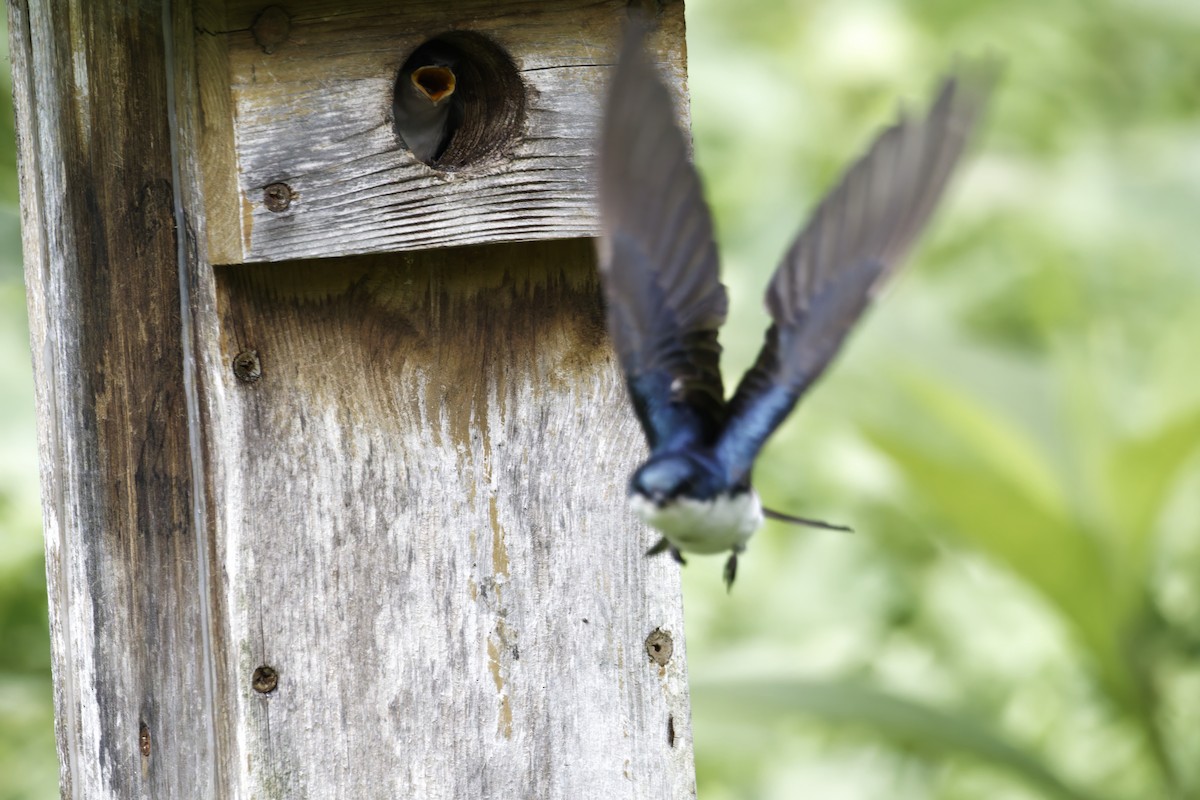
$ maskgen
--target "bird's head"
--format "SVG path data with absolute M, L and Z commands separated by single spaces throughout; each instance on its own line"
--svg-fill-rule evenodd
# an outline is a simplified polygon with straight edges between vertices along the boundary
M 630 494 L 638 494 L 659 506 L 667 505 L 682 496 L 698 499 L 709 499 L 722 489 L 719 476 L 698 459 L 683 453 L 671 453 L 651 458 L 633 474 L 630 484 Z

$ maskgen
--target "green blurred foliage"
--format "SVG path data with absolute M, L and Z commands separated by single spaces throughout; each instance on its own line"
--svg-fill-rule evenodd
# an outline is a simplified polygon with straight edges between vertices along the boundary
M 712 201 L 734 303 L 724 364 L 734 374 L 749 365 L 766 324 L 759 297 L 769 274 L 810 206 L 904 101 L 916 108 L 956 54 L 994 53 L 1007 64 L 984 134 L 908 271 L 856 334 L 842 358 L 768 447 L 755 478 L 767 503 L 783 510 L 854 523 L 852 538 L 771 525 L 751 545 L 732 596 L 725 597 L 714 567 L 699 559 L 685 572 L 697 766 L 703 798 L 1200 798 L 1200 587 L 1200 372 L 1193 363 L 1200 336 L 1200 225 L 1200 6 L 1192 2 L 871 2 L 867 0 L 721 3 L 693 0 L 688 5 L 692 104 L 697 159 Z
M 694 559 L 684 572 L 699 792 L 703 799 L 770 798 L 978 800 L 1200 798 L 1200 535 L 1200 372 L 1193 363 L 1200 334 L 1200 224 L 1200 6 L 1192 0 L 975 0 L 740 0 L 688 0 L 690 79 L 697 159 L 712 200 L 734 306 L 725 341 L 730 375 L 749 366 L 766 325 L 759 299 L 768 274 L 812 204 L 893 113 L 898 98 L 919 105 L 956 53 L 993 53 L 1007 62 L 986 132 L 910 268 L 871 314 L 838 363 L 769 446 L 755 478 L 769 505 L 853 524 L 858 533 L 848 536 L 770 526 L 751 544 L 732 595 L 724 595 L 717 560 Z M 0 91 L 0 477 L 0 800 L 56 796 L 33 408 L 20 260 L 10 89 Z

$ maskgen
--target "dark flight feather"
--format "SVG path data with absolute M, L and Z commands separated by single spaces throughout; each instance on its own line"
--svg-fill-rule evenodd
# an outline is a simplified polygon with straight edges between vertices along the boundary
M 923 117 L 904 116 L 883 132 L 819 205 L 773 275 L 764 299 L 773 321 L 756 362 L 726 404 L 719 366 L 718 330 L 727 315 L 727 294 L 720 281 L 710 216 L 684 135 L 676 124 L 670 95 L 642 47 L 643 31 L 631 25 L 614 72 L 601 135 L 599 189 L 602 229 L 598 250 L 607 307 L 608 325 L 636 412 L 654 456 L 685 453 L 697 464 L 706 457 L 730 490 L 749 488 L 751 465 L 764 443 L 827 366 L 883 281 L 896 270 L 926 224 L 985 105 L 995 71 L 991 65 L 968 65 L 945 79 L 929 112 Z
M 986 101 L 995 74 L 990 66 L 977 65 L 945 80 L 929 113 L 921 119 L 902 115 L 898 122 L 883 132 L 820 205 L 788 251 L 769 284 L 765 300 L 773 322 L 754 367 L 743 378 L 728 406 L 728 420 L 715 449 L 732 483 L 747 482 L 754 459 L 768 437 L 791 411 L 800 397 L 823 372 L 885 278 L 897 269 L 928 221 Z
M 720 347 L 716 335 L 727 314 L 727 294 L 720 281 L 711 220 L 685 139 L 675 122 L 671 98 L 641 46 L 641 34 L 629 33 L 610 87 L 611 98 L 604 124 L 600 157 L 599 194 L 604 229 L 599 250 L 599 263 L 605 286 L 609 327 L 636 411 L 653 452 L 693 444 L 712 445 L 724 421 L 724 391 L 719 368 Z

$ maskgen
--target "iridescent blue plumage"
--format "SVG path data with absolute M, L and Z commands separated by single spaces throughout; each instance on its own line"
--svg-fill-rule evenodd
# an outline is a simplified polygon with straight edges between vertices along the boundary
M 946 78 L 931 109 L 923 119 L 905 117 L 882 133 L 818 207 L 775 271 L 765 299 L 773 321 L 758 359 L 726 403 L 720 370 L 717 331 L 725 320 L 728 301 L 719 273 L 710 215 L 681 130 L 676 126 L 669 94 L 643 49 L 641 32 L 632 31 L 625 41 L 614 76 L 601 138 L 599 181 L 602 234 L 597 244 L 610 332 L 625 376 L 632 404 L 648 440 L 651 455 L 630 480 L 630 498 L 638 514 L 664 534 L 650 553 L 669 551 L 682 562 L 681 551 L 731 552 L 724 576 L 732 584 L 738 554 L 765 515 L 821 527 L 839 527 L 762 510 L 750 483 L 753 463 L 765 442 L 828 365 L 882 281 L 897 268 L 927 222 L 984 105 L 993 71 L 982 64 Z

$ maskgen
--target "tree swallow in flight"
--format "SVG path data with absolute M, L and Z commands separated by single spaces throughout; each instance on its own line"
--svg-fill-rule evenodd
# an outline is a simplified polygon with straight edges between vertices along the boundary
M 602 233 L 598 241 L 598 260 L 607 307 L 607 321 L 635 412 L 649 441 L 650 457 L 634 472 L 628 489 L 633 510 L 663 535 L 647 555 L 668 551 L 682 564 L 682 553 L 730 553 L 723 575 L 730 588 L 736 575 L 737 557 L 766 516 L 815 527 L 840 527 L 764 509 L 749 480 L 759 449 L 824 370 L 884 280 L 895 272 L 927 223 L 985 105 L 995 71 L 987 64 L 965 66 L 943 80 L 931 109 L 923 116 L 906 115 L 882 132 L 821 203 L 789 249 L 768 285 L 765 300 L 772 322 L 758 358 L 727 402 L 719 366 L 718 330 L 727 315 L 727 294 L 719 276 L 711 219 L 683 132 L 676 126 L 671 98 L 643 48 L 639 30 L 627 36 L 611 83 L 599 154 L 599 197 Z

